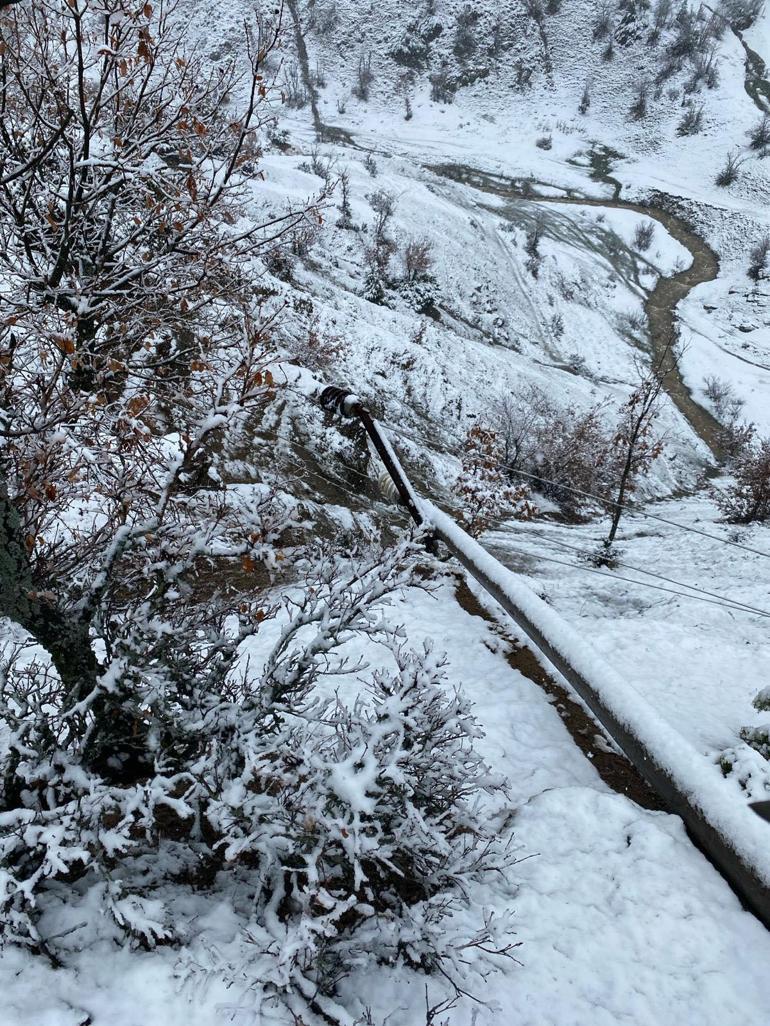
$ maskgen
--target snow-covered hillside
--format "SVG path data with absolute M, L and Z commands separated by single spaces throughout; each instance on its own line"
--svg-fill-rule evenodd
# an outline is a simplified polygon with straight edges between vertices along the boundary
M 696 2 L 485 0 L 287 0 L 280 43 L 264 75 L 281 93 L 244 163 L 237 229 L 303 211 L 295 236 L 244 256 L 241 266 L 271 351 L 263 401 L 210 458 L 210 474 L 237 514 L 272 496 L 287 512 L 280 533 L 250 527 L 249 542 L 270 551 L 258 588 L 250 554 L 213 571 L 236 598 L 224 628 L 243 705 L 199 715 L 216 723 L 221 765 L 246 733 L 259 680 L 294 679 L 275 653 L 303 603 L 301 545 L 317 542 L 356 595 L 359 547 L 398 536 L 408 521 L 363 433 L 319 405 L 319 388 L 330 383 L 352 390 L 381 422 L 418 491 L 469 524 L 467 478 L 477 475 L 485 492 L 524 489 L 526 518 L 488 496 L 480 542 L 533 588 L 701 758 L 703 774 L 727 777 L 736 808 L 770 797 L 770 763 L 745 735 L 766 721 L 751 702 L 767 683 L 770 525 L 727 523 L 725 501 L 734 488 L 732 448 L 745 424 L 756 425 L 756 444 L 770 433 L 770 241 L 770 146 L 755 139 L 770 110 L 770 76 L 750 54 L 770 62 L 770 10 L 745 27 Z M 679 818 L 636 802 L 591 764 L 599 753 L 616 754 L 590 719 L 579 752 L 569 705 L 515 660 L 523 638 L 497 606 L 440 554 L 396 559 L 393 588 L 372 589 L 373 612 L 342 632 L 341 649 L 307 640 L 323 614 L 297 631 L 321 684 L 288 713 L 289 760 L 272 750 L 255 757 L 259 787 L 244 773 L 215 796 L 225 855 L 208 877 L 181 833 L 161 865 L 148 847 L 139 871 L 148 891 L 138 907 L 110 884 L 55 877 L 40 907 L 41 938 L 58 939 L 56 960 L 10 946 L 0 956 L 5 1026 L 289 1025 L 400 1026 L 658 1026 L 746 1026 L 768 1018 L 770 935 L 689 839 Z M 395 914 L 361 898 L 359 848 L 372 837 L 362 826 L 384 784 L 407 793 L 415 786 L 396 757 L 376 782 L 371 776 L 380 720 L 404 712 L 382 681 L 402 671 L 405 650 L 428 660 L 445 697 L 456 688 L 471 702 L 477 725 L 456 711 L 457 736 L 474 744 L 490 779 L 440 844 L 489 830 L 488 849 L 506 853 L 499 872 L 463 878 L 439 915 L 427 901 L 409 920 L 409 935 L 393 941 Z M 245 0 L 182 0 L 175 12 L 212 75 L 245 49 Z M 602 561 L 624 440 L 651 380 L 660 391 L 614 546 Z M 357 889 L 343 909 L 318 871 L 317 823 L 323 819 L 352 863 Z M 297 845 L 290 868 L 309 913 L 302 920 L 281 883 L 262 899 L 251 880 L 289 840 Z M 342 757 L 312 729 L 360 730 L 359 746 Z M 347 916 L 370 932 L 327 956 L 326 940 L 347 931 Z M 120 909 L 140 922 L 130 947 L 122 942 Z M 450 974 L 426 952 L 437 934 L 446 946 Z M 495 467 L 474 448 L 487 430 L 495 437 Z M 283 787 L 289 794 L 279 826 L 268 819 Z M 163 437 L 170 453 L 186 439 L 183 430 Z M 347 598 L 333 581 L 328 603 Z M 386 694 L 376 716 L 365 703 Z M 182 807 L 183 788 L 166 799 Z

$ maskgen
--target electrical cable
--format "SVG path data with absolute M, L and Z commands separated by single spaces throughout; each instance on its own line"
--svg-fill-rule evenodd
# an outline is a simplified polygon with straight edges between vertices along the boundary
M 551 557 L 542 556 L 538 552 L 534 557 L 607 577 L 612 580 L 634 584 L 638 586 L 665 592 L 685 598 L 691 598 L 737 611 L 766 617 L 770 617 L 770 611 L 765 610 L 698 587 L 624 562 L 618 564 L 624 568 L 643 575 L 650 576 L 688 591 L 682 592 L 619 575 L 574 563 L 555 560 Z M 340 481 L 314 468 L 313 473 L 360 502 L 362 497 Z M 584 555 L 592 555 L 589 551 L 551 538 L 551 543 Z M 291 446 L 310 455 L 317 463 L 319 455 L 300 443 L 287 440 Z M 376 484 L 370 476 L 349 466 L 348 471 L 367 482 L 370 486 Z M 506 541 L 506 547 L 525 555 L 533 556 L 532 552 L 517 548 Z M 269 437 L 283 441 L 283 436 L 271 433 Z
M 731 598 L 666 576 L 616 559 L 616 565 L 640 574 L 645 575 L 678 587 L 686 588 L 696 593 L 693 597 L 704 596 L 722 603 L 733 608 L 763 616 L 770 616 L 770 611 Z M 542 541 L 579 554 L 583 556 L 592 556 L 591 551 L 564 542 L 559 539 L 541 539 Z M 579 564 L 574 565 L 579 569 L 584 568 Z M 621 581 L 628 579 L 618 576 Z M 508 547 L 507 539 L 504 545 Z M 616 575 L 608 574 L 608 576 L 614 577 Z M 646 582 L 636 582 L 642 585 Z M 524 541 L 529 540 L 525 535 Z
M 688 598 L 738 612 L 747 612 L 748 608 L 709 598 L 677 591 L 662 586 L 649 584 L 629 578 L 586 566 L 561 560 L 538 553 L 535 558 L 548 562 L 604 577 L 616 581 L 633 584 L 637 586 L 667 593 L 683 598 Z M 518 549 L 514 546 L 507 546 L 513 551 L 525 556 L 533 557 L 533 552 L 522 549 Z M 770 612 L 757 610 L 754 614 L 770 618 Z

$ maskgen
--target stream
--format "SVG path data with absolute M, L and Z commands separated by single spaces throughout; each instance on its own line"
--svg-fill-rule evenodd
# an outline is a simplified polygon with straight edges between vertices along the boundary
M 462 164 L 448 163 L 429 165 L 428 169 L 439 175 L 508 200 L 513 204 L 530 203 L 563 205 L 567 204 L 634 211 L 658 222 L 678 242 L 690 252 L 693 262 L 688 269 L 669 275 L 659 275 L 655 286 L 647 295 L 644 304 L 649 330 L 651 360 L 655 363 L 665 358 L 679 338 L 677 306 L 697 285 L 715 280 L 720 267 L 716 254 L 685 221 L 662 206 L 620 199 L 621 183 L 609 175 L 610 151 L 595 150 L 592 154 L 593 178 L 613 187 L 612 198 L 588 198 L 566 188 L 562 195 L 548 195 L 538 192 L 538 185 L 552 189 L 552 184 L 515 179 L 480 171 Z M 664 379 L 664 389 L 693 430 L 708 447 L 717 461 L 722 461 L 723 451 L 720 442 L 722 427 L 712 414 L 696 401 L 684 383 L 679 366 L 674 362 Z M 657 201 L 664 204 L 668 197 L 660 196 Z

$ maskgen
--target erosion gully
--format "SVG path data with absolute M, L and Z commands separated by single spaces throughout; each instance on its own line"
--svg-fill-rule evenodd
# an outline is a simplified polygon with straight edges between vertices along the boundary
M 648 322 L 651 356 L 654 363 L 664 360 L 679 340 L 677 306 L 698 285 L 715 280 L 720 269 L 717 255 L 683 218 L 667 208 L 675 203 L 674 198 L 658 193 L 646 201 L 636 202 L 620 199 L 622 184 L 609 174 L 611 151 L 598 149 L 591 152 L 592 178 L 612 188 L 612 195 L 607 197 L 587 197 L 572 189 L 565 189 L 558 195 L 539 193 L 538 188 L 546 187 L 553 193 L 553 185 L 526 179 L 513 179 L 454 163 L 429 165 L 429 170 L 442 176 L 508 200 L 512 205 L 523 203 L 590 206 L 605 209 L 621 209 L 637 212 L 660 223 L 671 236 L 691 253 L 692 263 L 689 268 L 667 276 L 659 275 L 656 285 L 647 295 L 644 305 Z M 720 439 L 722 430 L 718 421 L 694 399 L 684 382 L 679 366 L 672 360 L 664 380 L 664 388 L 677 408 L 719 463 L 723 455 Z

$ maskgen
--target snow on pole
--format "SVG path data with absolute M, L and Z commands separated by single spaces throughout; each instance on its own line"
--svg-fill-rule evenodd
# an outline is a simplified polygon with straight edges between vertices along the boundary
M 747 907 L 770 929 L 770 826 L 737 800 L 732 788 L 694 747 L 662 718 L 596 654 L 594 650 L 515 574 L 506 568 L 435 505 L 418 497 L 382 429 L 354 393 L 330 385 L 321 393 L 321 403 L 349 418 L 359 418 L 394 482 L 402 501 L 418 525 L 426 524 L 473 577 L 494 598 L 531 640 L 534 646 L 580 696 L 619 747 L 673 813 L 680 815 L 693 840 L 724 876 Z
M 424 499 L 420 506 L 426 521 L 463 566 L 504 609 L 584 701 L 633 764 L 674 813 L 679 814 L 696 843 L 728 881 L 747 907 L 770 929 L 770 826 L 736 799 L 734 791 L 698 751 L 647 704 L 644 699 L 603 661 L 572 627 L 568 625 L 515 574 L 503 566 L 443 512 Z

